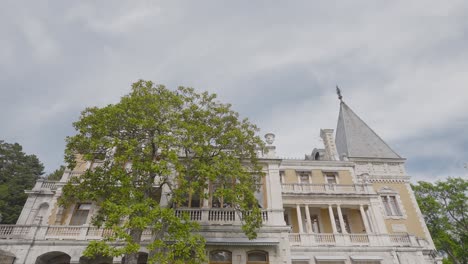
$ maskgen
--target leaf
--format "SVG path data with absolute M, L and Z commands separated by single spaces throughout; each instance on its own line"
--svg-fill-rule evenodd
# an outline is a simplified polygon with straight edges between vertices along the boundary
M 263 174 L 256 155 L 258 149 L 263 148 L 263 141 L 257 136 L 258 128 L 247 120 L 239 120 L 239 114 L 232 110 L 230 105 L 217 102 L 216 95 L 205 92 L 197 93 L 194 88 L 180 87 L 174 91 L 148 81 L 140 80 L 132 85 L 130 93 L 122 97 L 118 103 L 99 108 L 95 107 L 87 108 L 81 113 L 80 119 L 73 124 L 78 134 L 68 138 L 64 157 L 70 169 L 76 166 L 78 160 L 101 165 L 70 181 L 64 188 L 60 203 L 65 206 L 78 201 L 93 201 L 100 209 L 93 219 L 93 224 L 110 229 L 114 232 L 107 240 L 91 243 L 86 253 L 114 256 L 123 255 L 130 256 L 138 251 L 143 231 L 148 227 L 152 228 L 152 241 L 148 247 L 152 249 L 150 263 L 205 263 L 204 240 L 197 232 L 199 224 L 191 222 L 187 216 L 180 218 L 175 216 L 174 210 L 159 206 L 162 190 L 169 190 L 169 206 L 176 207 L 191 203 L 189 197 L 210 197 L 207 192 L 211 188 L 215 188 L 212 193 L 213 199 L 221 199 L 244 215 L 242 230 L 248 238 L 253 239 L 262 223 L 260 210 L 254 195 Z M 116 240 L 123 241 L 122 245 L 109 244 Z

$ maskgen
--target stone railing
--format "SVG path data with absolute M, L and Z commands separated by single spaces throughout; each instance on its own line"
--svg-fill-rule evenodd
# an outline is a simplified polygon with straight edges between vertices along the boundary
M 52 225 L 48 226 L 28 225 L 0 225 L 0 239 L 13 239 L 32 240 L 33 238 L 36 240 L 96 240 L 111 236 L 114 232 L 110 229 L 100 228 L 86 225 L 80 226 L 62 226 Z M 150 240 L 152 235 L 151 229 L 143 230 L 142 239 L 144 241 Z
M 300 246 L 304 247 L 315 246 L 383 246 L 406 247 L 427 247 L 427 241 L 408 234 L 343 234 L 321 233 L 290 233 L 289 238 L 291 246 Z M 0 225 L 0 239 L 41 240 L 98 240 L 113 235 L 113 230 L 84 225 L 82 226 L 59 226 L 53 225 L 49 226 L 27 225 Z M 144 229 L 142 236 L 142 241 L 147 241 L 152 238 L 152 229 Z
M 370 184 L 352 184 L 348 185 L 342 184 L 310 184 L 304 183 L 306 184 L 300 183 L 282 183 L 282 193 L 303 194 L 318 194 L 322 193 L 327 194 L 375 194 L 375 192 Z
M 45 226 L 34 225 L 0 225 L 0 239 L 21 239 L 32 240 L 33 238 L 36 240 L 98 240 L 113 235 L 113 230 L 86 225 L 78 226 L 52 225 Z M 208 224 L 241 224 L 242 215 L 234 210 L 230 209 L 199 209 L 188 208 L 184 209 L 179 209 L 175 210 L 175 214 L 181 218 L 185 213 L 191 221 L 197 221 L 203 224 L 204 220 Z M 151 229 L 147 229 L 143 231 L 142 237 L 142 241 L 146 241 L 151 239 L 152 235 Z M 268 222 L 268 211 L 262 211 L 261 215 L 264 222 Z
M 225 208 L 179 208 L 174 211 L 177 217 L 182 217 L 185 213 L 190 221 L 195 221 L 209 223 L 220 223 L 224 224 L 228 223 L 235 224 L 240 224 L 243 218 L 242 213 L 237 211 L 233 209 Z M 269 218 L 269 210 L 262 210 L 261 215 L 263 223 L 267 223 Z
M 24 238 L 28 238 L 28 235 L 31 235 L 33 227 L 34 226 L 22 225 L 0 225 L 0 238 L 3 239 L 11 239 Z
M 50 181 L 42 179 L 40 179 L 36 181 L 35 185 L 32 190 L 33 192 L 36 191 L 56 191 L 61 188 L 66 184 L 65 182 L 55 181 Z
M 395 234 L 391 234 L 389 235 L 390 241 L 393 245 L 402 245 L 411 246 L 413 242 L 413 240 L 412 242 L 413 237 L 407 234 L 401 235 Z
M 61 187 L 62 187 L 67 183 L 56 181 L 43 181 L 40 187 L 41 189 L 45 189 L 56 190 Z
M 417 237 L 407 234 L 343 234 L 321 233 L 291 233 L 289 236 L 289 240 L 292 246 L 322 246 L 326 245 L 341 246 L 352 246 L 356 245 L 367 246 L 386 246 L 409 247 L 422 247 L 426 246 L 415 238 Z

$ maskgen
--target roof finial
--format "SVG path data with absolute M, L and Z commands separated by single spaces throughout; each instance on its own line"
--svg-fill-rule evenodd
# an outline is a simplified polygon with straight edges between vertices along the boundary
M 340 88 L 339 89 L 338 85 L 336 85 L 336 90 L 338 97 L 338 99 L 342 102 L 343 102 L 342 98 L 344 97 L 342 96 Z

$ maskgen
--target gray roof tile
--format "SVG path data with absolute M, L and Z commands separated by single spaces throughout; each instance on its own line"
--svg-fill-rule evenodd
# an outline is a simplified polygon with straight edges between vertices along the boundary
M 358 116 L 343 102 L 341 102 L 336 134 L 336 139 L 335 141 L 340 158 L 344 153 L 350 158 L 373 158 L 396 159 L 401 159 L 401 157 L 394 151 Z

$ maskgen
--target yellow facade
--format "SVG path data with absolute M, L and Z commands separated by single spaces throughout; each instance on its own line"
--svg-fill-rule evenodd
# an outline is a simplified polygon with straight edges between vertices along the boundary
M 395 233 L 393 230 L 392 225 L 400 225 L 402 224 L 406 226 L 406 230 L 410 233 L 423 238 L 427 238 L 424 231 L 423 227 L 420 221 L 420 217 L 418 216 L 417 211 L 412 201 L 410 194 L 406 185 L 408 183 L 372 183 L 376 193 L 384 187 L 388 187 L 398 192 L 402 204 L 401 205 L 406 213 L 406 219 L 385 219 L 386 227 L 389 233 Z
M 338 183 L 341 184 L 353 184 L 353 178 L 351 174 L 348 170 L 340 170 L 334 171 L 326 170 L 326 172 L 333 172 L 337 173 L 338 177 Z M 311 179 L 313 184 L 327 184 L 326 179 L 324 173 L 324 171 L 319 169 L 314 169 L 312 170 L 311 171 Z M 292 169 L 287 169 L 285 170 L 284 171 L 284 183 L 298 183 L 298 179 L 296 170 Z
M 292 169 L 287 169 L 286 171 L 285 169 L 284 182 L 285 183 L 297 183 L 297 178 L 296 171 Z
M 364 227 L 362 218 L 359 210 L 352 209 L 348 209 L 347 214 L 348 219 L 351 233 L 365 233 L 365 227 Z
M 340 170 L 342 171 L 338 171 L 338 178 L 339 184 L 344 184 L 348 185 L 353 184 L 353 180 L 352 176 L 350 172 L 346 170 Z
M 292 230 L 293 233 L 299 233 L 298 221 L 297 214 L 294 208 L 293 208 L 290 213 L 291 213 L 290 215 Z
M 320 218 L 322 225 L 323 228 L 322 233 L 333 233 L 333 228 L 332 230 L 331 222 L 329 214 L 328 209 L 321 209 L 320 212 L 321 217 Z
M 315 170 L 317 169 L 313 170 L 312 171 L 312 183 L 317 184 L 325 184 L 325 179 L 321 170 Z

